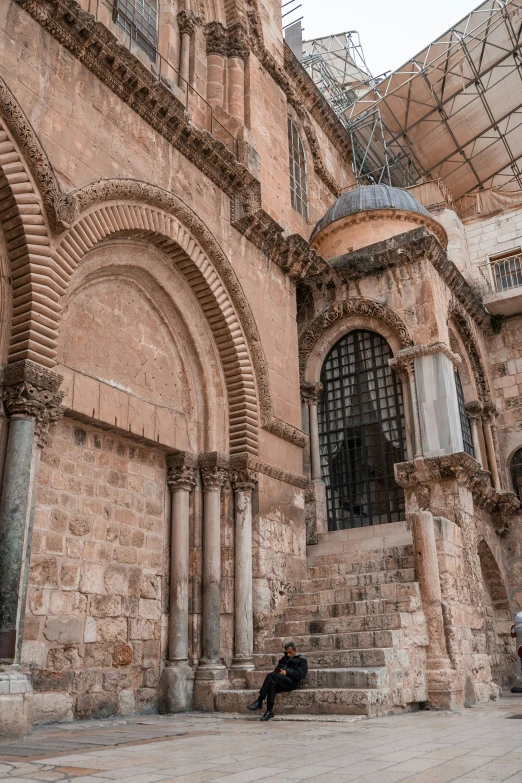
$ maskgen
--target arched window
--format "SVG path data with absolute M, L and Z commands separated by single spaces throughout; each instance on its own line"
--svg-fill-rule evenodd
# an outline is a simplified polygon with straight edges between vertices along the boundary
M 404 413 L 401 384 L 388 362 L 393 355 L 386 340 L 375 332 L 358 330 L 350 332 L 340 339 L 330 351 L 324 362 L 321 375 L 324 393 L 318 410 L 322 475 L 326 485 L 329 530 L 373 525 L 402 520 L 404 516 L 404 491 L 394 480 L 394 463 L 405 461 Z
M 462 383 L 458 371 L 455 371 L 455 377 L 459 414 L 461 425 L 464 451 L 468 454 L 474 457 L 475 453 L 473 443 L 470 421 L 466 411 Z
M 522 447 L 513 454 L 510 464 L 510 469 L 513 491 L 522 503 Z
M 294 122 L 289 118 L 288 123 L 289 157 L 290 179 L 291 201 L 292 207 L 307 220 L 308 218 L 308 204 L 306 170 L 306 160 L 304 144 L 300 135 Z

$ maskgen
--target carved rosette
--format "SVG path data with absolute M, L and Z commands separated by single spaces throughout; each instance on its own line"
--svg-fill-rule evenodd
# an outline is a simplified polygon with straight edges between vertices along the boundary
M 180 35 L 186 35 L 192 36 L 197 26 L 201 25 L 202 22 L 201 17 L 191 10 L 182 9 L 177 15 L 178 26 Z
M 9 416 L 14 419 L 35 419 L 35 431 L 38 445 L 42 448 L 46 445 L 49 426 L 58 421 L 64 415 L 65 409 L 61 404 L 64 394 L 59 388 L 64 378 L 29 360 L 23 360 L 3 367 L 3 398 Z
M 228 456 L 215 452 L 201 455 L 200 454 L 199 461 L 204 491 L 219 491 L 228 479 L 229 475 L 229 465 L 230 461 Z
M 167 482 L 171 491 L 174 492 L 181 490 L 192 491 L 196 483 L 198 464 L 198 457 L 190 452 L 180 452 L 167 457 L 167 463 L 168 471 Z
M 322 397 L 323 391 L 323 384 L 319 382 L 317 383 L 303 381 L 300 386 L 301 400 L 303 404 L 318 403 Z

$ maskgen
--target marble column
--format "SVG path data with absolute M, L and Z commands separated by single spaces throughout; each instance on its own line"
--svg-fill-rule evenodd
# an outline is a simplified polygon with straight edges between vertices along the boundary
M 61 403 L 64 393 L 58 390 L 63 378 L 28 359 L 3 367 L 3 398 L 10 418 L 5 465 L 0 500 L 0 661 L 0 681 L 4 683 L 0 696 L 0 736 L 21 736 L 30 728 L 30 706 L 31 686 L 20 670 L 27 589 L 33 531 L 35 498 L 41 449 L 46 445 L 49 426 L 60 419 L 64 411 Z M 2 708 L 3 695 L 11 697 L 8 711 Z
M 221 489 L 228 476 L 229 457 L 215 453 L 200 456 L 200 465 L 203 484 L 203 512 L 202 615 L 202 657 L 196 677 L 213 679 L 226 677 L 226 670 L 221 661 L 220 654 L 221 628 L 220 621 L 221 599 Z
M 235 468 L 232 462 L 231 481 L 234 490 L 235 512 L 235 543 L 234 614 L 234 657 L 232 665 L 235 675 L 239 677 L 247 671 L 254 669 L 253 652 L 253 597 L 252 574 L 252 497 L 257 481 L 257 472 L 247 466 Z
M 477 400 L 469 401 L 465 406 L 470 423 L 474 453 L 475 458 L 483 469 L 483 464 L 482 453 L 479 435 L 479 421 L 481 424 L 482 418 L 482 404 Z
M 489 470 L 491 474 L 493 486 L 496 490 L 501 488 L 493 434 L 493 422 L 497 412 L 494 404 L 490 402 L 484 405 L 482 416 L 483 424 L 483 429 Z
M 399 352 L 393 359 L 389 361 L 389 365 L 402 377 L 404 398 L 405 418 L 406 422 L 410 418 L 409 413 L 406 417 L 406 411 L 408 407 L 411 412 L 411 422 L 409 442 L 407 436 L 407 445 L 409 450 L 413 452 L 412 458 L 417 459 L 423 456 L 421 428 L 415 372 L 415 358 L 414 349 L 410 348 Z M 407 388 L 410 405 L 408 406 L 408 400 L 406 396 L 406 386 Z
M 322 477 L 318 417 L 318 404 L 324 391 L 321 383 L 302 382 L 301 387 L 301 396 L 302 404 L 308 407 L 308 426 L 310 457 L 310 474 L 315 500 L 315 531 L 309 531 L 309 540 L 315 540 L 319 533 L 326 532 L 328 527 L 326 503 L 326 492 L 325 483 Z
M 177 14 L 178 26 L 181 39 L 180 54 L 179 77 L 179 86 L 184 92 L 188 92 L 190 81 L 190 50 L 192 37 L 196 28 L 201 22 L 200 17 L 196 15 L 194 11 L 183 9 Z
M 170 596 L 168 638 L 168 658 L 160 680 L 159 691 L 159 701 L 160 711 L 170 713 L 183 711 L 192 708 L 193 681 L 194 673 L 188 661 L 189 657 L 189 543 L 190 495 L 195 485 L 198 462 L 197 456 L 188 452 L 181 452 L 168 457 L 168 476 L 167 480 L 171 493 L 171 535 L 170 558 Z

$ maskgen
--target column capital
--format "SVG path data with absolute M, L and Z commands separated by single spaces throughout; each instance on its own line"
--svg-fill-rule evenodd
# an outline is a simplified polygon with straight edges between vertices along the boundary
M 58 389 L 64 378 L 30 360 L 22 360 L 15 363 L 4 366 L 2 371 L 3 387 L 3 398 L 8 412 L 11 418 L 34 419 L 38 445 L 43 448 L 46 444 L 48 431 L 50 425 L 60 420 L 64 414 L 65 408 L 61 403 L 65 392 Z
M 389 360 L 389 366 L 398 372 L 412 372 L 415 360 L 421 357 L 431 355 L 437 353 L 441 353 L 447 357 L 457 368 L 462 362 L 461 357 L 457 354 L 453 353 L 447 344 L 442 341 L 438 341 L 433 343 L 410 346 L 399 351 L 395 354 L 394 358 Z
M 184 9 L 178 12 L 177 18 L 180 35 L 188 34 L 186 35 L 192 36 L 197 26 L 201 25 L 202 21 L 200 16 L 197 15 L 194 11 Z
M 472 400 L 465 404 L 465 409 L 468 416 L 472 420 L 477 421 L 482 418 L 483 406 L 481 402 L 477 400 Z
M 251 468 L 245 467 L 243 468 L 231 469 L 230 475 L 230 479 L 232 486 L 235 491 L 254 491 L 256 485 L 258 481 L 258 475 L 257 471 Z
M 490 398 L 484 402 L 482 410 L 482 418 L 484 422 L 492 424 L 498 414 L 498 410 L 494 403 Z
M 207 55 L 212 55 L 212 54 L 226 57 L 228 53 L 228 33 L 225 27 L 220 22 L 214 21 L 205 26 L 206 46 L 206 51 Z
M 220 490 L 227 479 L 229 474 L 230 458 L 226 455 L 215 452 L 199 455 L 199 462 L 203 483 L 204 491 Z
M 244 26 L 239 22 L 237 22 L 228 29 L 228 57 L 233 57 L 241 59 L 245 61 L 248 59 L 250 51 L 248 35 Z
M 315 383 L 311 382 L 303 381 L 300 386 L 301 400 L 303 404 L 318 403 L 322 396 L 324 389 L 323 384 L 319 382 Z
M 167 465 L 168 469 L 167 482 L 171 491 L 183 490 L 192 491 L 196 483 L 198 460 L 197 455 L 190 452 L 178 452 L 167 457 Z

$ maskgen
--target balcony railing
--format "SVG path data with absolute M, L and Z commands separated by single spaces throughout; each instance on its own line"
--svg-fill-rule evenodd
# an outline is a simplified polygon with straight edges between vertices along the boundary
M 496 260 L 491 260 L 479 267 L 479 271 L 481 275 L 481 282 L 485 293 L 490 293 L 501 292 L 516 288 L 522 287 L 522 253 L 518 252 L 509 256 Z

